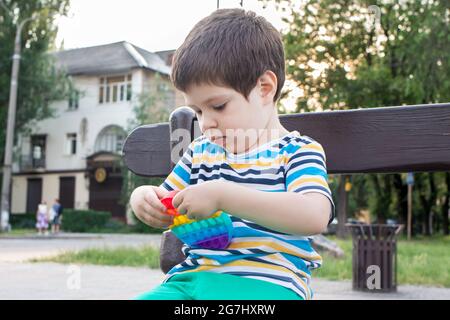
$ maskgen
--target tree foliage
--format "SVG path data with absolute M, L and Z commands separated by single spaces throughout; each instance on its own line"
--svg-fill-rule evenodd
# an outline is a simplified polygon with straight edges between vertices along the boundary
M 154 78 L 149 87 L 144 90 L 142 94 L 140 94 L 134 107 L 134 117 L 129 120 L 127 132 L 129 132 L 141 125 L 168 122 L 170 113 L 174 106 L 168 104 L 173 102 L 170 98 L 173 89 L 170 88 L 168 84 L 159 74 L 155 74 Z M 165 180 L 162 178 L 151 178 L 139 176 L 129 171 L 122 163 L 122 172 L 123 180 L 121 202 L 126 205 L 128 204 L 131 194 L 136 187 L 143 185 L 159 185 Z
M 450 98 L 450 27 L 450 2 L 446 0 L 308 0 L 298 1 L 276 0 L 277 8 L 283 13 L 287 28 L 283 35 L 286 54 L 287 78 L 295 82 L 300 91 L 295 112 L 305 112 L 325 109 L 336 110 L 448 102 Z M 354 180 L 367 188 L 367 199 L 354 199 L 353 204 L 358 203 L 358 207 L 368 206 L 381 223 L 390 217 L 405 222 L 407 187 L 401 174 L 384 175 L 372 174 Z M 429 227 L 430 215 L 435 215 L 434 229 L 441 226 L 448 235 L 448 173 L 417 173 L 417 183 L 414 189 L 414 215 L 417 229 L 429 234 L 433 227 Z
M 54 43 L 57 31 L 56 18 L 62 15 L 66 15 L 69 7 L 69 0 L 0 0 L 0 122 L 4 129 L 6 125 L 10 90 L 10 81 L 12 65 L 12 59 L 16 30 L 21 21 L 35 14 L 36 18 L 26 23 L 22 31 L 22 44 L 18 86 L 18 91 L 16 117 L 16 133 L 28 133 L 37 121 L 53 116 L 53 111 L 50 107 L 50 102 L 67 98 L 71 89 L 71 83 L 62 70 L 56 68 L 54 59 L 49 52 L 55 49 Z M 3 161 L 6 130 L 0 130 L 0 154 Z

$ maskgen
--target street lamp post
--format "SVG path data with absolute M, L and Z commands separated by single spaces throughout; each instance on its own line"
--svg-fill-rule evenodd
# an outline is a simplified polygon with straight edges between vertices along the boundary
M 408 208 L 407 217 L 407 240 L 411 240 L 412 228 L 412 196 L 414 181 L 414 177 L 413 173 L 409 172 L 407 175 L 406 180 L 408 188 L 407 201 Z
M 14 53 L 12 59 L 13 60 L 10 87 L 9 105 L 8 112 L 7 129 L 4 160 L 1 199 L 0 231 L 8 231 L 10 228 L 9 222 L 10 206 L 10 192 L 12 169 L 13 142 L 16 111 L 17 100 L 18 78 L 21 55 L 21 33 L 25 23 L 35 18 L 36 16 L 27 18 L 20 22 L 16 30 Z

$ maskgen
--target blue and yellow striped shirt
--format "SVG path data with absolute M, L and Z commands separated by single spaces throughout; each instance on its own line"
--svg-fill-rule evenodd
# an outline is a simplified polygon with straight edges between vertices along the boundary
M 332 204 L 330 223 L 334 217 L 335 209 L 330 189 L 327 182 L 326 157 L 322 146 L 310 137 L 302 135 L 297 131 L 292 131 L 284 136 L 264 144 L 246 153 L 236 155 L 213 143 L 203 135 L 191 142 L 187 150 L 161 186 L 168 190 L 181 190 L 188 186 L 218 179 L 229 181 L 262 191 L 271 192 L 294 192 L 298 193 L 317 192 L 326 195 Z M 305 299 L 312 299 L 312 293 L 310 287 L 311 270 L 322 266 L 322 257 L 311 247 L 311 238 L 307 237 L 282 233 L 234 216 L 230 216 L 234 226 L 233 239 L 227 249 L 219 250 L 194 248 L 184 245 L 182 250 L 186 257 L 185 261 L 173 267 L 167 274 L 166 281 L 172 276 L 179 273 L 203 271 L 223 273 L 263 280 L 280 285 L 292 290 Z

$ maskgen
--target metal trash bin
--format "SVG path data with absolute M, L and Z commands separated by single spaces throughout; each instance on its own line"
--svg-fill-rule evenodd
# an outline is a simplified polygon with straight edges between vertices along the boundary
M 353 223 L 347 223 L 346 227 L 350 229 L 353 240 L 353 251 L 352 256 L 353 264 L 353 290 L 373 292 L 397 292 L 397 248 L 396 239 L 398 234 L 404 225 L 392 224 L 375 224 Z

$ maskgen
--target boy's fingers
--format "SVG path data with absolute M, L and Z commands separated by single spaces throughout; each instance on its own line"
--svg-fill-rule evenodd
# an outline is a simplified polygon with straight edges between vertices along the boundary
M 186 208 L 182 205 L 181 206 L 177 208 L 178 213 L 182 215 L 185 214 L 187 214 L 187 212 Z
M 157 209 L 162 212 L 166 212 L 167 209 L 158 198 L 155 192 L 151 191 L 148 191 L 144 196 L 145 201 Z
M 166 228 L 164 223 L 162 223 L 156 219 L 149 215 L 144 215 L 139 218 L 145 223 L 148 225 L 158 228 Z
M 166 215 L 162 216 L 162 219 L 159 218 L 158 213 L 154 208 L 147 204 L 144 205 L 139 208 L 143 211 L 137 216 L 147 224 L 155 227 L 162 228 L 166 228 L 173 223 L 173 218 L 170 216 Z
M 158 187 L 154 188 L 154 189 L 156 196 L 157 194 L 158 199 L 161 199 L 165 197 L 169 194 L 169 190 L 168 192 L 165 188 L 161 187 Z
M 183 192 L 181 192 L 177 193 L 173 198 L 172 200 L 172 204 L 175 208 L 179 209 L 178 208 L 182 202 L 183 200 Z
M 143 203 L 142 208 L 145 213 L 158 220 L 162 221 L 166 223 L 171 223 L 173 219 L 172 218 L 171 216 L 164 213 L 159 212 L 158 209 L 155 208 L 151 205 L 147 203 Z

